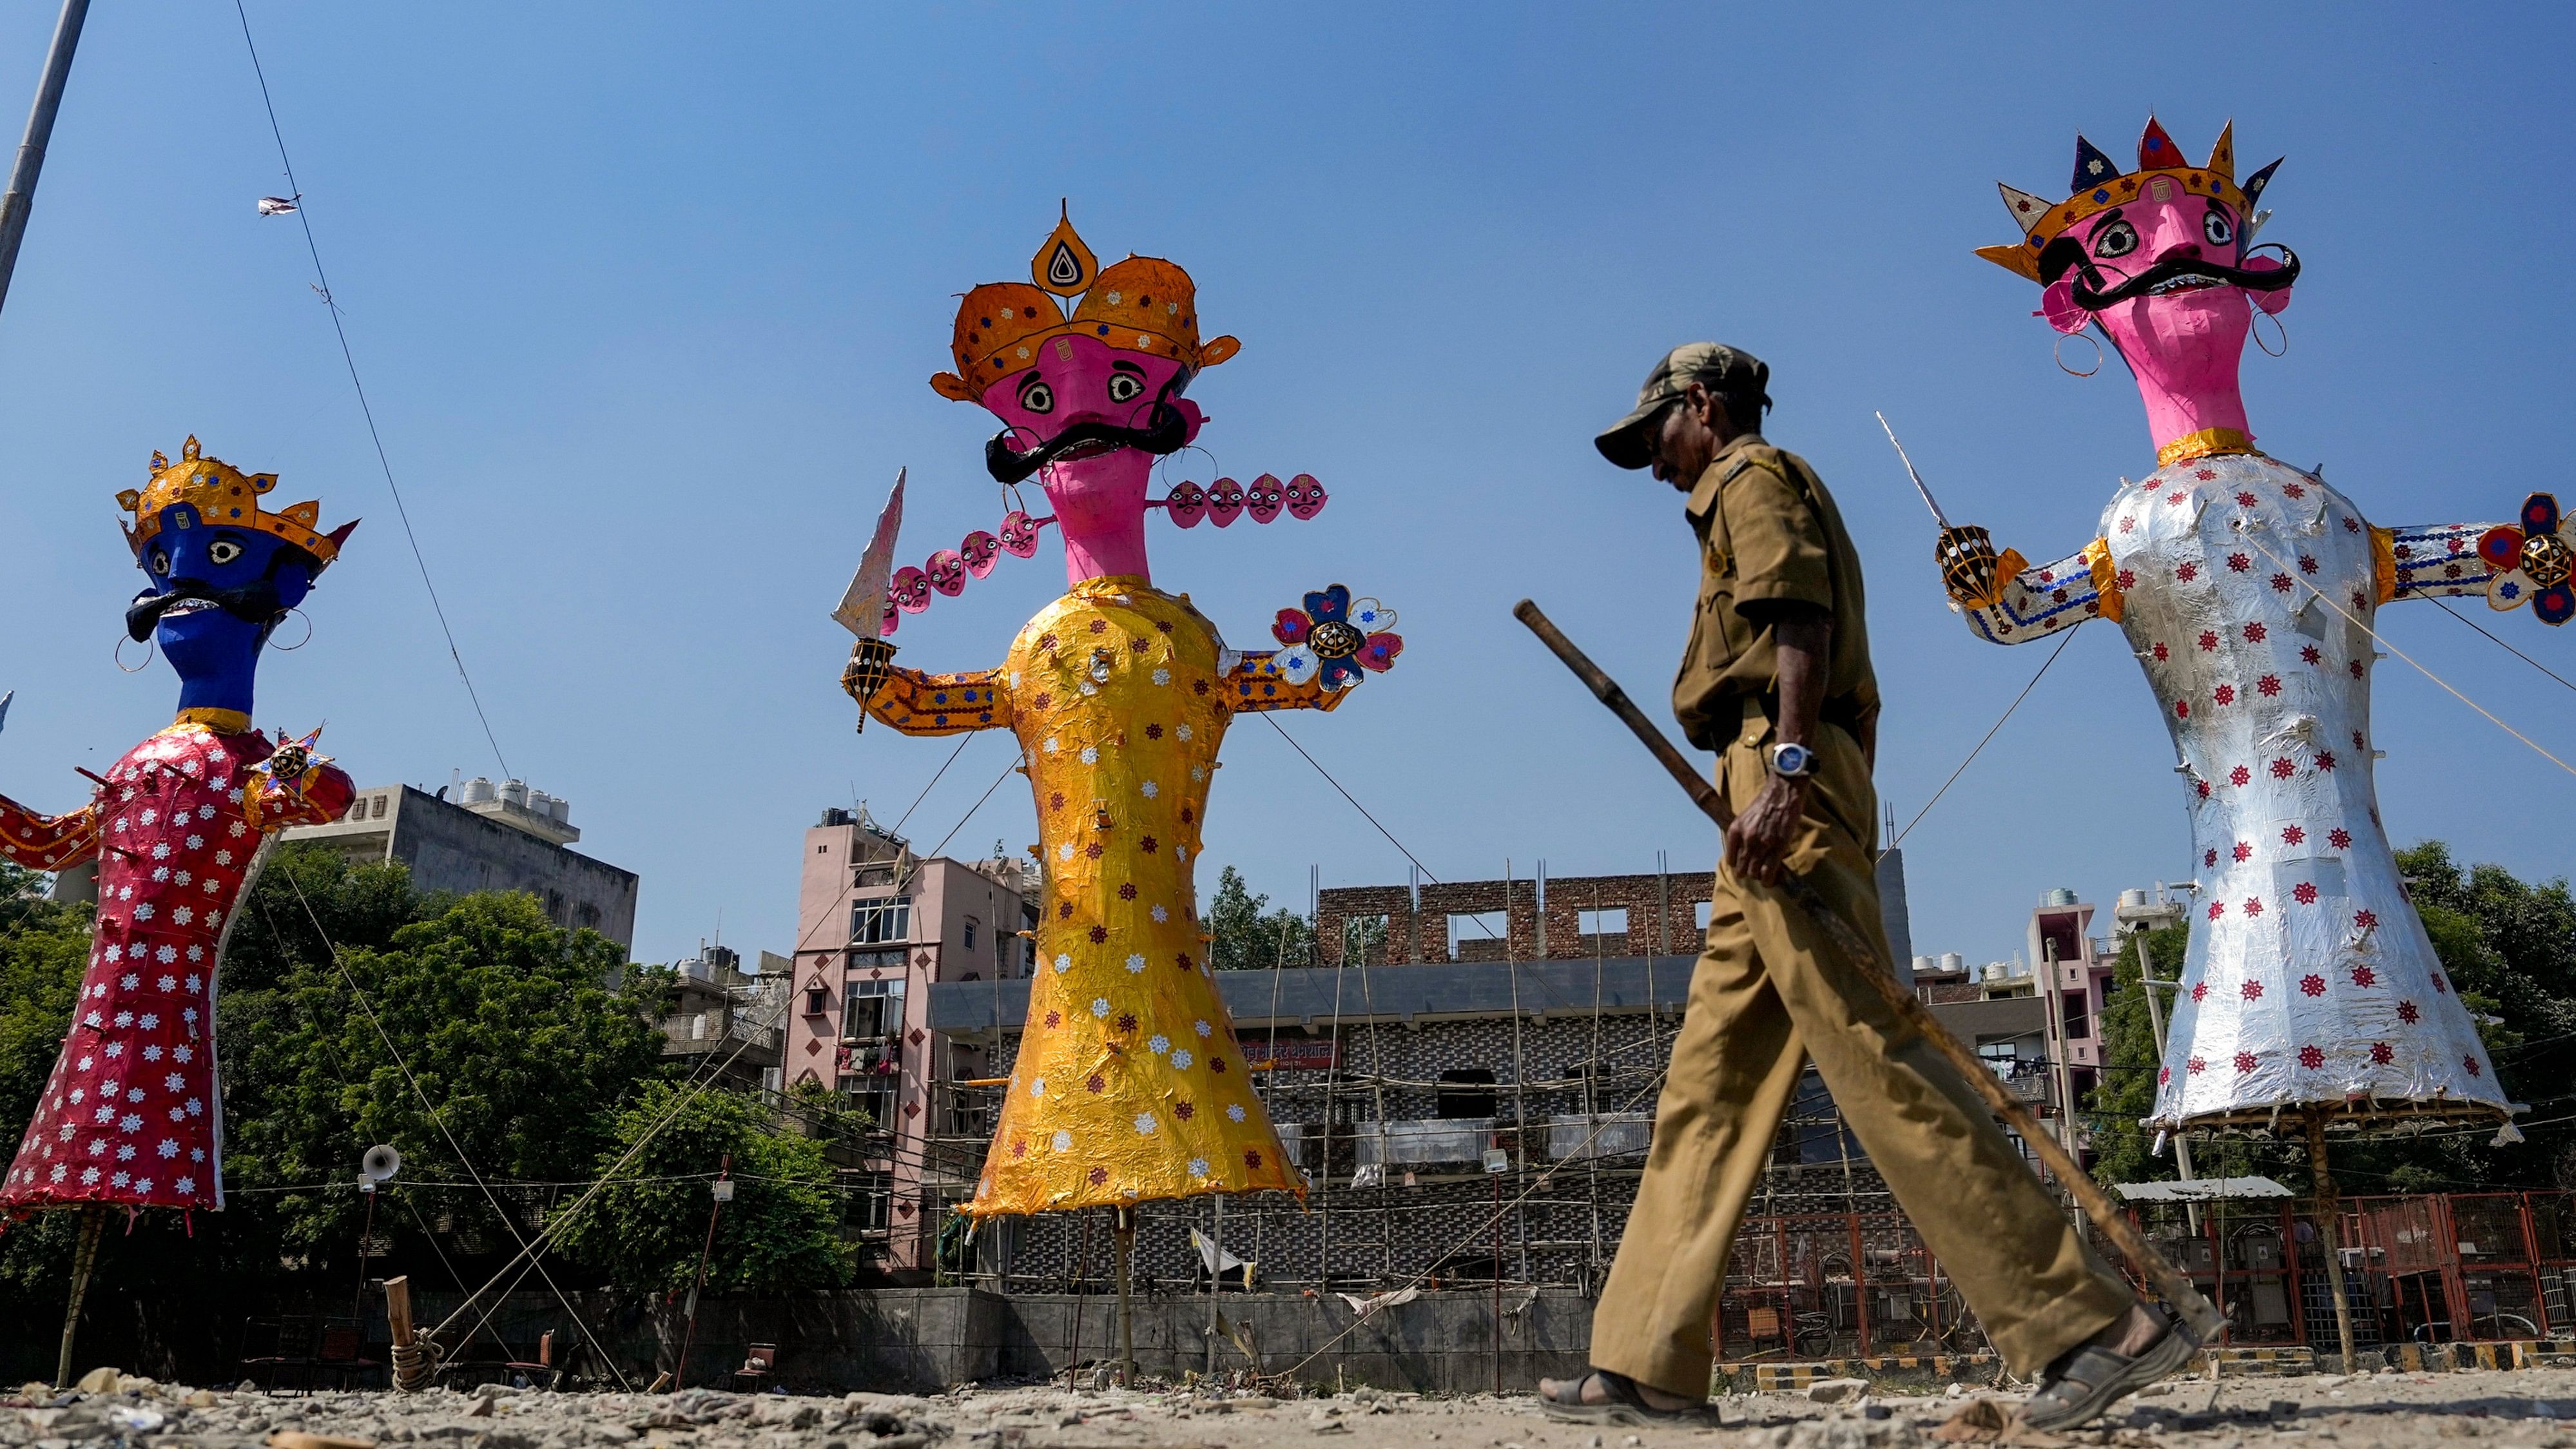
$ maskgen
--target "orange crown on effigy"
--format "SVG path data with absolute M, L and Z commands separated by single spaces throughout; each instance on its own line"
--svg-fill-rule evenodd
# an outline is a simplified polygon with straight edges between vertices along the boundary
M 2042 259 L 2050 244 L 2077 222 L 2138 198 L 2142 189 L 2178 185 L 2185 191 L 2222 201 L 2237 210 L 2249 237 L 2257 222 L 2251 211 L 2281 160 L 2266 165 L 2240 185 L 2235 180 L 2231 121 L 2223 130 L 2207 160 L 2196 167 L 2186 163 L 2177 145 L 2151 115 L 2140 138 L 2138 170 L 2127 173 L 2082 135 L 2077 136 L 2072 194 L 2062 202 L 2050 203 L 2041 197 L 1998 182 L 2003 202 L 2026 234 L 2023 243 L 1980 247 L 1975 254 L 2036 282 L 2043 280 Z
M 246 474 L 218 459 L 202 455 L 198 438 L 189 436 L 177 463 L 156 451 L 151 458 L 151 481 L 143 490 L 125 489 L 116 496 L 120 507 L 135 517 L 123 530 L 137 557 L 161 529 L 164 511 L 181 503 L 193 507 L 196 523 L 211 527 L 238 527 L 274 536 L 303 549 L 317 560 L 316 573 L 332 562 L 356 524 L 355 519 L 326 534 L 318 530 L 319 501 L 299 502 L 274 513 L 261 508 L 261 500 L 277 486 L 275 474 Z
M 1131 256 L 1104 269 L 1065 218 L 1030 262 L 1033 284 L 1013 282 L 984 283 L 965 294 L 956 317 L 952 349 L 957 371 L 935 374 L 930 385 L 945 398 L 975 402 L 992 383 L 1033 365 L 1043 342 L 1058 336 L 1091 335 L 1119 348 L 1175 358 L 1193 369 L 1220 364 L 1240 351 L 1238 339 L 1223 335 L 1201 343 L 1192 279 L 1179 265 L 1159 258 Z

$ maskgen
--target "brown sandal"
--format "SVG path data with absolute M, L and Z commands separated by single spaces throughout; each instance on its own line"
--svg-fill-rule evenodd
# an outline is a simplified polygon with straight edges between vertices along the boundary
M 1546 1416 L 1558 1421 L 1643 1427 L 1659 1425 L 1671 1426 L 1714 1427 L 1720 1422 L 1713 1408 L 1704 1401 L 1670 1409 L 1658 1408 L 1648 1403 L 1634 1380 L 1610 1370 L 1592 1367 L 1584 1375 L 1561 1382 L 1556 1395 L 1542 1389 L 1539 1397 Z M 1583 1403 L 1582 1394 L 1587 1380 L 1598 1378 L 1608 1398 L 1602 1403 Z

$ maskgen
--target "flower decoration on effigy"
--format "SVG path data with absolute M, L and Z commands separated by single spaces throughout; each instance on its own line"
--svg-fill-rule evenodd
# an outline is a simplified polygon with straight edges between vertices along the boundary
M 1270 668 L 1289 683 L 1300 685 L 1316 679 L 1324 690 L 1339 690 L 1361 681 L 1364 671 L 1386 672 L 1403 649 L 1403 638 L 1389 631 L 1397 615 L 1373 598 L 1352 599 L 1346 586 L 1336 583 L 1321 591 L 1306 593 L 1302 609 L 1280 609 L 1273 627 L 1274 637 L 1287 647 L 1271 658 Z
M 2563 518 L 2553 494 L 2534 492 L 2522 506 L 2519 525 L 2499 525 L 2487 530 L 2477 541 L 2477 555 L 2495 573 L 2485 591 L 2492 609 L 2505 612 L 2530 601 L 2535 615 L 2549 625 L 2564 625 L 2576 612 L 2576 522 Z

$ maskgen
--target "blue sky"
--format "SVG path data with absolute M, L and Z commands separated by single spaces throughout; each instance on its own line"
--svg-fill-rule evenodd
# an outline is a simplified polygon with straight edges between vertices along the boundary
M 987 415 L 933 395 L 957 292 L 1020 275 L 1063 198 L 1102 257 L 1167 255 L 1194 272 L 1206 325 L 1246 344 L 1193 390 L 1214 421 L 1178 476 L 1315 473 L 1333 494 L 1318 520 L 1151 533 L 1157 574 L 1248 645 L 1298 592 L 1338 579 L 1397 608 L 1409 653 L 1338 713 L 1285 724 L 1439 876 L 1708 866 L 1711 832 L 1506 612 L 1532 594 L 1642 699 L 1659 706 L 1684 637 L 1696 566 L 1674 494 L 1599 463 L 1588 442 L 1668 345 L 1721 338 L 1774 365 L 1772 438 L 1811 457 L 1837 494 L 1869 568 L 1870 625 L 1888 705 L 1880 788 L 1910 818 L 2039 665 L 2039 653 L 1978 644 L 1942 606 L 1924 517 L 1869 416 L 1885 408 L 1953 515 L 2038 558 L 2079 548 L 2119 478 L 2154 466 L 2136 396 L 2115 365 L 2086 382 L 2057 371 L 2032 288 L 1969 253 L 2014 235 L 1991 183 L 2059 194 L 2078 128 L 2123 157 L 2150 109 L 2194 152 L 2232 115 L 2244 166 L 2285 154 L 2267 233 L 2304 256 L 2285 358 L 2249 357 L 2247 401 L 2266 447 L 2327 474 L 2381 523 L 2500 517 L 2567 474 L 2570 18 L 2556 7 L 1625 7 L 333 6 L 267 2 L 250 11 L 307 201 L 420 541 L 512 769 L 571 801 L 588 850 L 643 874 L 637 953 L 667 960 L 717 932 L 742 949 L 787 948 L 802 828 L 855 795 L 898 815 L 951 748 L 852 725 L 835 680 L 848 639 L 827 617 L 897 466 L 913 473 L 904 556 L 921 557 L 1001 514 L 979 462 Z M 101 5 L 91 18 L 0 330 L 0 531 L 16 625 L 0 644 L 0 684 L 19 693 L 0 746 L 0 791 L 49 809 L 169 713 L 171 677 L 115 671 L 119 610 L 133 587 L 111 496 L 187 435 L 364 525 L 310 603 L 313 644 L 263 668 L 261 722 L 326 734 L 361 785 L 498 772 L 427 607 L 291 221 L 253 214 L 284 183 L 230 5 Z M 2008 954 L 2041 890 L 2063 884 L 2106 904 L 2119 888 L 2190 875 L 2184 820 L 2156 710 L 2115 632 L 2089 628 L 1907 845 L 1918 949 Z M 2378 675 L 2383 806 L 2393 831 L 2546 877 L 2568 870 L 2570 779 L 2393 660 Z M 1327 884 L 1403 881 L 1406 860 L 1257 721 L 1230 738 L 1204 854 L 1301 903 L 1311 862 Z M 2568 692 L 2427 605 L 2385 615 L 2387 636 L 2564 757 L 2576 752 Z M 904 663 L 985 667 L 1062 581 L 1053 536 L 902 630 Z M 965 854 L 1035 839 L 1018 781 L 958 825 L 1014 754 L 997 734 L 971 743 L 905 828 Z M 0 13 L 0 86 L 33 88 L 54 7 Z M 2491 627 L 2570 674 L 2576 640 L 2521 613 Z

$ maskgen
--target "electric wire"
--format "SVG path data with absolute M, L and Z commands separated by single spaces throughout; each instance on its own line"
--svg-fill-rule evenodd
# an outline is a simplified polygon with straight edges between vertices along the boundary
M 1281 727 L 1271 712 L 1264 711 L 1260 717 L 1266 722 L 1339 793 L 1426 878 L 1437 884 L 1445 883 L 1416 856 L 1310 753 Z M 1495 937 L 1492 928 L 1485 924 L 1479 912 L 1468 917 L 1489 937 Z
M 2008 721 L 2076 636 L 2078 630 L 2071 630 L 2060 637 L 2058 644 L 2000 717 L 1912 819 L 1889 842 L 1886 848 L 1892 851 L 1930 811 Z
M 482 728 L 505 777 L 516 778 L 511 773 L 467 668 L 429 571 L 368 400 L 337 303 L 328 281 L 279 123 L 242 0 L 235 0 L 237 13 L 289 189 L 315 271 L 317 289 L 330 314 L 336 336 L 391 497 L 454 664 Z

